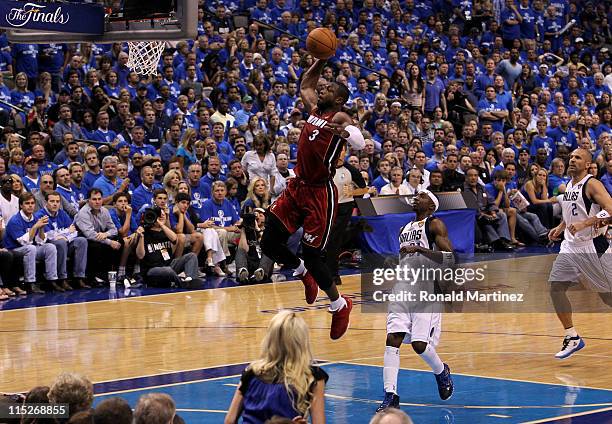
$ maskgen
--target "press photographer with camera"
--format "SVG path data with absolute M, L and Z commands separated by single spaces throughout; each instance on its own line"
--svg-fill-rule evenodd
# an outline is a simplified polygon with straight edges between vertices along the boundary
M 137 240 L 136 255 L 140 261 L 142 275 L 149 286 L 164 287 L 183 287 L 198 283 L 198 262 L 197 255 L 193 253 L 188 253 L 177 256 L 177 248 L 178 236 L 167 224 L 167 216 L 165 210 L 156 205 L 144 210 L 142 214 L 142 225 L 137 228 L 136 233 Z M 183 271 L 187 279 L 182 279 L 177 275 Z
M 261 208 L 247 208 L 242 215 L 242 222 L 238 225 L 240 229 L 240 237 L 235 260 L 239 283 L 256 282 L 261 282 L 270 278 L 273 270 L 274 262 L 268 257 L 262 253 L 261 246 L 261 238 L 265 225 L 265 210 Z

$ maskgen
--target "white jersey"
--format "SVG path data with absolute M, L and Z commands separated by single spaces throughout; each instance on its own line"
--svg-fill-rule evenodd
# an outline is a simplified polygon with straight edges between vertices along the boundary
M 429 230 L 429 224 L 431 216 L 419 221 L 412 221 L 400 229 L 399 240 L 400 248 L 408 246 L 413 246 L 417 245 L 429 249 L 433 249 L 434 243 Z
M 569 242 L 585 242 L 605 233 L 606 229 L 603 228 L 596 232 L 590 227 L 584 229 L 572 235 L 568 229 L 570 225 L 583 221 L 594 216 L 601 210 L 600 206 L 589 199 L 586 194 L 586 187 L 593 175 L 588 174 L 574 185 L 572 180 L 567 184 L 565 193 L 557 197 L 561 204 L 563 220 L 566 224 L 566 228 L 564 234 L 565 240 Z

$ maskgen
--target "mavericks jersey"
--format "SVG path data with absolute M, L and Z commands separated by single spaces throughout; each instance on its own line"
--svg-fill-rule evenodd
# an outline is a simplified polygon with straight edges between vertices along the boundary
M 430 216 L 420 221 L 412 221 L 400 229 L 399 239 L 400 249 L 407 246 L 421 246 L 421 247 L 434 250 L 434 241 L 430 232 L 430 222 L 433 217 Z M 422 265 L 427 266 L 432 264 L 431 260 L 423 255 L 418 253 L 415 253 L 404 256 L 399 263 L 409 265 L 412 267 L 417 267 Z
M 566 224 L 566 228 L 564 234 L 565 239 L 569 242 L 581 242 L 588 241 L 606 232 L 606 228 L 601 228 L 596 234 L 591 227 L 586 228 L 572 235 L 568 229 L 571 224 L 578 223 L 596 215 L 601 210 L 600 206 L 589 199 L 586 194 L 586 187 L 593 175 L 587 174 L 585 177 L 575 184 L 571 180 L 567 185 L 565 193 L 558 196 L 561 204 L 563 220 Z

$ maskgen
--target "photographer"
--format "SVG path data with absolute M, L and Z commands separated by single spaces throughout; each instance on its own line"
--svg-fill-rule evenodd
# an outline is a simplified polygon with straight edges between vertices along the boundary
M 183 280 L 177 275 L 182 272 L 192 280 L 197 280 L 198 276 L 198 262 L 197 255 L 193 253 L 188 253 L 176 258 L 178 236 L 167 224 L 167 217 L 165 211 L 157 205 L 144 210 L 142 216 L 142 225 L 136 229 L 137 241 L 136 254 L 141 263 L 141 272 L 149 286 L 165 287 L 184 287 L 188 285 L 188 280 Z
M 239 283 L 246 283 L 250 280 L 256 282 L 261 282 L 270 278 L 273 270 L 274 262 L 262 253 L 260 243 L 265 225 L 265 211 L 261 208 L 256 208 L 252 213 L 250 209 L 246 209 L 242 216 L 242 222 L 239 226 L 241 232 L 235 260 Z

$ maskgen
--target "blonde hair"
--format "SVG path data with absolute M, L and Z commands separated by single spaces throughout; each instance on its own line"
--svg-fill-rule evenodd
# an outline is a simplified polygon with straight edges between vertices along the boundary
M 48 396 L 50 403 L 65 403 L 69 404 L 69 410 L 71 415 L 91 408 L 93 401 L 93 385 L 88 378 L 79 374 L 64 372 L 57 377 L 54 383 L 49 390 Z
M 254 202 L 255 206 L 266 209 L 270 203 L 270 194 L 267 182 L 264 178 L 260 177 L 255 177 L 250 183 L 248 188 L 247 195 L 245 201 L 250 198 Z M 260 181 L 263 182 L 266 188 L 264 195 L 260 197 L 254 193 L 255 184 Z
M 262 343 L 261 359 L 250 364 L 248 368 L 261 379 L 268 382 L 283 382 L 295 409 L 305 415 L 311 405 L 312 390 L 315 380 L 311 369 L 312 359 L 307 325 L 303 319 L 292 312 L 285 310 L 275 315 L 271 321 L 266 335 Z
M 174 176 L 178 177 L 179 183 L 181 180 L 181 176 L 178 172 L 174 170 L 169 170 L 165 175 L 163 179 L 163 184 L 164 188 L 168 194 L 169 200 L 173 201 L 175 199 L 178 192 L 178 182 L 176 188 L 169 185 L 171 180 Z
M 18 147 L 14 147 L 16 148 L 11 149 L 9 155 L 9 160 L 8 165 L 16 164 L 14 161 L 14 156 L 19 153 L 22 155 L 22 163 L 25 158 L 24 153 L 22 149 Z
M 12 174 L 10 175 L 13 180 L 14 181 L 18 181 L 21 185 L 21 193 L 19 194 L 22 194 L 26 192 L 25 186 L 24 186 L 22 178 L 18 175 L 16 174 Z
M 197 137 L 197 135 L 195 129 L 191 128 L 187 128 L 184 132 L 182 137 L 181 144 L 183 147 L 191 153 L 191 149 L 190 144 L 193 137 Z

